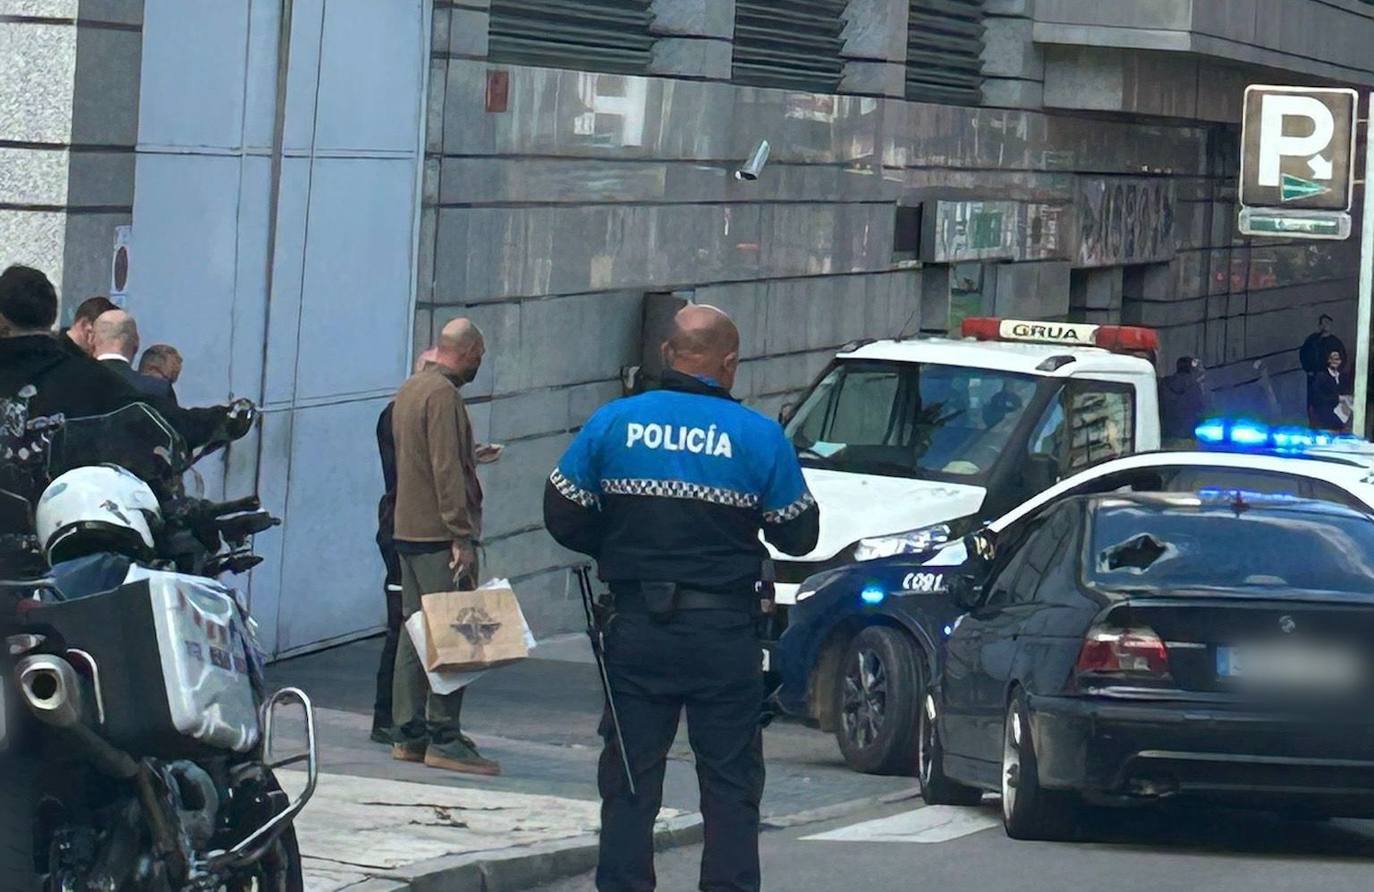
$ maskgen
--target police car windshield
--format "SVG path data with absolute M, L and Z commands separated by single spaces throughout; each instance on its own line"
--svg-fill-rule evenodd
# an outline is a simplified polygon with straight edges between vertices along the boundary
M 1034 376 L 961 366 L 873 360 L 843 360 L 818 383 L 788 423 L 787 432 L 804 465 L 854 473 L 920 478 L 976 480 L 988 474 L 1006 449 L 1012 434 L 1032 400 L 1039 380 Z
M 1173 507 L 1164 504 L 1106 503 L 1095 512 L 1088 574 L 1097 586 L 1109 590 L 1167 594 L 1171 591 L 1255 594 L 1278 598 L 1314 591 L 1353 595 L 1367 601 L 1374 573 L 1374 522 L 1363 516 L 1290 507 L 1248 507 L 1238 511 L 1224 505 Z

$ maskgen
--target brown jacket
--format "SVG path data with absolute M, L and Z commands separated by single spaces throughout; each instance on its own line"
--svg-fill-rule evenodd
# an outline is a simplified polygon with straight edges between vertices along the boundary
M 482 492 L 476 471 L 477 464 L 470 420 L 456 381 L 442 370 L 430 369 L 412 376 L 398 392 L 393 417 L 397 481 L 394 538 L 400 542 L 435 543 L 480 539 Z

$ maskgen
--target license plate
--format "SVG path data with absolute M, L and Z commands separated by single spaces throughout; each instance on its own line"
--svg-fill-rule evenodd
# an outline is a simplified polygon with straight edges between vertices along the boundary
M 1240 646 L 1221 646 L 1216 648 L 1216 669 L 1218 677 L 1268 684 L 1313 686 L 1320 685 L 1344 686 L 1358 682 L 1362 663 L 1355 653 L 1339 648 L 1290 645 L 1244 645 Z

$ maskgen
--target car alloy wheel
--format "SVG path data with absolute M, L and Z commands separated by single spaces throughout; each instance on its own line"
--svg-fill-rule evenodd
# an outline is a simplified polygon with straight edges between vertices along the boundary
M 918 774 L 923 789 L 927 789 L 931 786 L 933 769 L 933 759 L 935 747 L 935 730 L 936 708 L 933 695 L 928 694 L 923 704 L 923 715 L 920 724 L 918 743 Z
M 1013 709 L 1008 713 L 1004 738 L 1001 784 L 1003 816 L 1005 820 L 1011 820 L 1015 809 L 1022 768 L 1022 748 L 1024 744 L 1024 731 L 1019 710 Z
M 857 651 L 854 660 L 846 672 L 843 685 L 842 715 L 846 733 L 852 742 L 859 748 L 867 748 L 877 740 L 885 718 L 887 701 L 887 671 L 881 659 L 873 650 L 865 648 Z

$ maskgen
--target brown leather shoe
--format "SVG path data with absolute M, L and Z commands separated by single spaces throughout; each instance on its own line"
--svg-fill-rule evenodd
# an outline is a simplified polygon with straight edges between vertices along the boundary
M 455 772 L 491 777 L 500 776 L 502 772 L 501 766 L 498 762 L 477 756 L 462 758 L 456 758 L 443 755 L 432 748 L 425 755 L 423 761 L 426 766 Z
M 426 761 L 426 747 L 423 743 L 419 745 L 401 744 L 393 744 L 392 751 L 392 758 L 397 761 L 412 763 L 422 763 Z

